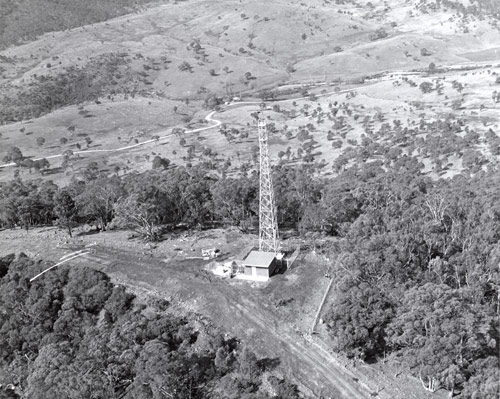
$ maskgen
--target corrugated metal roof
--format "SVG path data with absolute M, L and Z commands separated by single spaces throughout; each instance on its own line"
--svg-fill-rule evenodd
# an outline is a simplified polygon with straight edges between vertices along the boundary
M 275 257 L 275 253 L 271 252 L 251 251 L 250 253 L 244 261 L 244 265 L 255 266 L 269 268 Z

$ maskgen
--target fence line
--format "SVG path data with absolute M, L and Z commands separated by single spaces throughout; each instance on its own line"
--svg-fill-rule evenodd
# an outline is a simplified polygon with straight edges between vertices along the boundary
M 321 313 L 322 308 L 325 302 L 332 285 L 334 280 L 333 278 L 330 278 L 330 281 L 325 292 L 314 319 L 313 322 L 311 329 L 311 334 L 313 334 L 319 317 Z
M 300 252 L 300 245 L 299 245 L 292 254 L 287 260 L 287 269 L 291 269 L 293 264 L 297 258 Z

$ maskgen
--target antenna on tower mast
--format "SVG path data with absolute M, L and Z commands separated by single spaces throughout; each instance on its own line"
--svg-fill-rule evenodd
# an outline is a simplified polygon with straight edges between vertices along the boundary
M 279 250 L 277 216 L 275 204 L 268 147 L 268 135 L 266 122 L 260 113 L 257 121 L 258 125 L 258 131 L 260 155 L 260 179 L 259 212 L 259 251 L 266 252 L 272 252 L 278 254 Z

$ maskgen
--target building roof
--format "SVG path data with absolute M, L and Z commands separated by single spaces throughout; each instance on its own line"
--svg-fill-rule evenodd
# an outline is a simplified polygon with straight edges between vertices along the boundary
M 250 252 L 246 259 L 244 261 L 244 265 L 249 266 L 253 266 L 265 268 L 269 268 L 275 258 L 275 253 L 271 252 L 263 252 L 254 250 Z

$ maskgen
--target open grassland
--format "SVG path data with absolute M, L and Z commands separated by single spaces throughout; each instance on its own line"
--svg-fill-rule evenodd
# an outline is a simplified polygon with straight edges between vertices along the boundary
M 331 174 L 350 164 L 369 161 L 394 162 L 402 155 L 414 156 L 432 176 L 451 176 L 463 170 L 496 164 L 499 153 L 496 133 L 500 126 L 498 104 L 492 96 L 500 87 L 497 81 L 500 71 L 499 65 L 485 64 L 466 70 L 459 69 L 387 74 L 344 89 L 342 85 L 310 87 L 305 98 L 298 92 L 297 99 L 281 100 L 279 89 L 276 101 L 270 101 L 265 112 L 270 130 L 270 150 L 273 163 L 306 163 L 319 165 L 322 173 Z M 236 103 L 215 113 L 213 118 L 222 122 L 221 127 L 195 133 L 182 131 L 208 125 L 202 118 L 209 111 L 197 111 L 198 103 L 180 104 L 167 100 L 136 98 L 62 109 L 29 123 L 10 124 L 1 128 L 4 153 L 12 144 L 22 148 L 25 156 L 54 155 L 69 150 L 115 149 L 158 138 L 149 144 L 113 153 L 83 153 L 73 158 L 72 168 L 65 172 L 70 175 L 91 162 L 100 162 L 104 171 L 118 167 L 121 171 L 149 169 L 155 154 L 167 158 L 176 164 L 203 163 L 209 169 L 230 171 L 256 168 L 258 149 L 255 122 L 251 114 L 261 109 L 257 100 L 254 104 Z M 51 161 L 53 168 L 61 165 L 62 157 Z M 37 142 L 37 137 L 49 137 L 41 147 Z M 62 170 L 55 169 L 56 176 Z
M 500 36 L 488 19 L 474 17 L 460 18 L 451 9 L 434 13 L 424 12 L 401 1 L 392 2 L 389 9 L 381 2 L 366 3 L 337 5 L 316 1 L 304 5 L 293 1 L 281 3 L 255 2 L 244 4 L 232 1 L 212 2 L 200 0 L 159 5 L 138 14 L 129 15 L 67 31 L 47 34 L 35 41 L 21 46 L 10 48 L 2 53 L 2 83 L 9 87 L 20 88 L 34 84 L 42 76 L 51 77 L 69 74 L 68 69 L 93 66 L 92 72 L 104 68 L 115 67 L 116 90 L 124 90 L 120 77 L 126 68 L 136 86 L 126 88 L 137 91 L 160 91 L 170 98 L 198 97 L 208 90 L 220 93 L 254 90 L 276 82 L 313 77 L 350 77 L 354 74 L 368 74 L 389 69 L 424 67 L 431 63 L 458 63 L 470 60 L 470 53 L 485 52 L 498 47 Z M 95 65 L 99 58 L 107 60 Z
M 168 140 L 160 140 L 159 137 L 171 133 L 173 126 L 182 126 L 193 118 L 197 109 L 192 105 L 178 104 L 172 101 L 149 98 L 139 98 L 124 100 L 123 97 L 112 100 L 104 100 L 98 104 L 93 102 L 77 107 L 66 107 L 32 121 L 14 123 L 0 127 L 0 157 L 3 157 L 11 146 L 17 146 L 22 149 L 25 156 L 35 158 L 39 156 L 50 157 L 66 152 L 95 151 L 133 146 L 138 143 L 154 139 L 153 143 L 140 150 L 134 155 L 130 150 L 117 154 L 102 152 L 83 154 L 74 157 L 69 174 L 74 172 L 81 166 L 95 160 L 110 171 L 117 166 L 124 170 L 133 169 L 140 169 L 145 160 L 143 156 L 159 152 L 169 144 Z M 55 174 L 62 178 L 62 171 L 58 169 L 63 161 L 62 157 L 48 159 L 52 168 L 57 168 L 48 175 Z M 43 137 L 44 143 L 40 146 L 36 140 Z M 169 158 L 175 161 L 175 156 L 170 152 Z M 134 156 L 141 155 L 139 162 Z
M 477 9 L 463 9 L 453 1 L 440 7 L 396 1 L 388 5 L 381 1 L 311 2 L 252 2 L 245 5 L 235 1 L 198 1 L 154 4 L 136 13 L 63 31 L 47 33 L 36 40 L 0 52 L 0 134 L 0 157 L 4 157 L 12 145 L 20 148 L 24 156 L 34 158 L 55 156 L 69 151 L 118 149 L 153 139 L 151 143 L 118 152 L 98 152 L 76 155 L 62 168 L 63 157 L 49 158 L 52 167 L 44 174 L 54 180 L 66 180 L 90 162 L 97 162 L 102 170 L 126 172 L 149 169 L 156 154 L 177 164 L 200 163 L 217 173 L 254 169 L 257 153 L 256 130 L 250 113 L 259 109 L 258 98 L 274 93 L 277 99 L 291 98 L 297 100 L 269 103 L 270 140 L 273 162 L 319 164 L 321 173 L 330 174 L 353 162 L 392 158 L 403 154 L 416 156 L 433 175 L 452 175 L 467 165 L 477 163 L 482 167 L 496 160 L 498 143 L 492 133 L 498 130 L 498 106 L 493 93 L 500 91 L 498 70 L 500 34 L 491 13 L 497 10 L 484 2 L 473 2 Z M 214 105 L 209 98 L 230 99 L 236 95 L 258 103 L 226 107 L 213 117 L 224 124 L 218 129 L 184 135 L 180 129 L 188 130 L 208 124 L 203 119 Z M 442 123 L 460 126 L 453 133 L 459 141 L 437 155 L 435 142 L 427 140 L 442 133 Z M 2 168 L 0 179 L 11 179 L 15 170 Z M 176 128 L 174 136 L 158 140 Z

